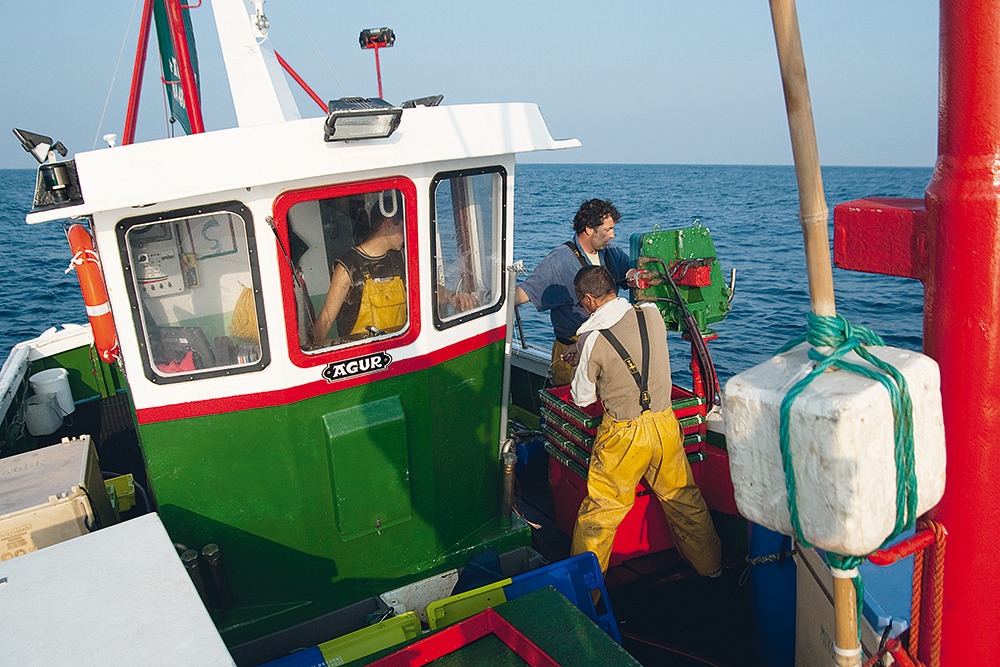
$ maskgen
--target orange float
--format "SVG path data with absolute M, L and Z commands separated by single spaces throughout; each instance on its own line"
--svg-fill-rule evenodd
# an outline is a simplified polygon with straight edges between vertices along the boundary
M 114 322 L 99 259 L 93 245 L 93 240 L 88 230 L 82 225 L 74 224 L 69 229 L 67 234 L 73 255 L 70 266 L 77 274 L 93 334 L 94 344 L 102 360 L 108 363 L 114 363 L 119 357 L 120 351 Z

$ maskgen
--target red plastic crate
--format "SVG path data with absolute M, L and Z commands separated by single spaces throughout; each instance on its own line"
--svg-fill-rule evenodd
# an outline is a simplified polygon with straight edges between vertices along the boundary
M 464 647 L 488 635 L 494 635 L 530 667 L 560 667 L 558 663 L 491 607 L 481 612 L 424 638 L 372 663 L 372 667 L 423 667 L 460 650 Z
M 702 448 L 702 452 L 707 458 L 691 468 L 697 471 L 695 476 L 707 505 L 710 509 L 727 514 L 740 516 L 734 495 L 734 489 L 730 473 L 728 451 L 705 443 Z
M 648 490 L 644 483 L 639 483 L 635 504 L 617 529 L 609 564 L 613 566 L 633 558 L 662 551 L 673 546 L 666 519 L 657 499 Z M 572 535 L 580 505 L 587 494 L 586 481 L 553 458 L 549 459 L 549 482 L 553 497 L 555 519 L 558 529 L 568 536 Z
M 548 411 L 557 415 L 562 419 L 591 436 L 596 435 L 596 428 L 603 416 L 603 404 L 599 401 L 585 407 L 578 406 L 572 402 L 569 385 L 545 389 L 539 392 L 539 396 Z M 706 433 L 706 423 L 704 419 L 707 413 L 704 399 L 674 384 L 672 388 L 672 402 L 675 416 L 680 420 L 691 417 L 701 417 L 698 423 L 692 424 L 683 428 L 685 436 L 698 435 L 702 441 Z

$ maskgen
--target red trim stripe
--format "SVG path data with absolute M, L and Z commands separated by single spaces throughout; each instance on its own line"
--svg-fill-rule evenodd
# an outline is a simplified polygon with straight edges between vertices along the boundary
M 289 388 L 253 394 L 223 397 L 137 410 L 137 420 L 140 425 L 227 413 L 237 411 L 286 405 L 335 391 L 339 391 L 388 378 L 426 369 L 446 362 L 504 339 L 506 334 L 506 327 L 499 327 L 424 355 L 392 362 L 386 371 L 348 378 L 331 383 L 322 378 L 314 382 Z M 326 365 L 317 365 L 314 372 L 320 377 Z

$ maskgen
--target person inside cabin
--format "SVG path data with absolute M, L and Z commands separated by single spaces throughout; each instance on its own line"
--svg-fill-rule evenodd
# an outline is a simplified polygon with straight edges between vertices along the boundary
M 574 237 L 554 249 L 543 259 L 529 276 L 517 286 L 515 293 L 515 306 L 530 301 L 538 311 L 549 311 L 555 338 L 552 349 L 551 366 L 552 384 L 558 386 L 568 384 L 573 374 L 572 360 L 576 352 L 577 328 L 587 319 L 587 313 L 574 296 L 574 278 L 581 267 L 597 265 L 606 267 L 618 285 L 623 285 L 630 267 L 628 254 L 611 244 L 615 234 L 615 225 L 622 216 L 610 200 L 592 199 L 582 203 L 573 220 Z
M 579 328 L 579 354 L 571 385 L 572 400 L 581 407 L 602 400 L 605 414 L 596 434 L 590 460 L 586 496 L 579 510 L 570 548 L 573 556 L 590 550 L 597 555 L 602 571 L 607 570 L 616 530 L 634 503 L 635 487 L 643 478 L 662 505 L 678 552 L 701 576 L 718 577 L 721 573 L 721 545 L 708 509 L 694 478 L 683 448 L 683 434 L 671 406 L 672 385 L 665 325 L 655 304 L 632 305 L 618 295 L 613 275 L 601 265 L 581 268 L 574 279 L 574 293 L 589 317 Z
M 311 332 L 313 346 L 324 347 L 330 344 L 332 327 L 336 322 L 338 340 L 354 340 L 398 331 L 405 326 L 407 319 L 407 299 L 405 282 L 404 229 L 402 207 L 393 207 L 392 215 L 384 212 L 380 203 L 376 203 L 355 229 L 355 239 L 361 239 L 345 256 L 336 260 L 330 286 L 321 309 L 316 315 Z

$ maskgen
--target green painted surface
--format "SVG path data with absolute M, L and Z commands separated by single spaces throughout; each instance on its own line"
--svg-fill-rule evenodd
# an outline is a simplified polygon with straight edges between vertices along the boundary
M 531 531 L 521 522 L 505 532 L 500 527 L 501 469 L 497 458 L 503 345 L 501 341 L 435 367 L 281 406 L 145 425 L 140 429 L 151 483 L 163 521 L 173 539 L 194 549 L 217 542 L 237 598 L 237 609 L 216 621 L 231 646 L 460 564 L 489 544 L 503 551 L 529 544 Z M 371 531 L 357 528 L 370 520 L 363 503 L 389 510 L 399 520 L 407 492 L 412 517 Z M 379 437 L 359 437 L 357 424 L 375 424 Z M 344 486 L 345 477 L 357 474 L 371 483 L 355 480 Z
M 406 421 L 400 397 L 395 396 L 328 413 L 322 417 L 325 426 L 338 531 L 345 542 L 408 521 L 413 515 L 409 477 L 409 463 Z
M 703 287 L 678 285 L 681 296 L 695 319 L 702 333 L 706 335 L 712 332 L 707 326 L 724 320 L 730 309 L 729 299 L 732 294 L 723 277 L 709 229 L 697 222 L 692 227 L 633 234 L 630 239 L 631 256 L 640 268 L 661 272 L 682 260 L 707 260 L 710 266 L 710 285 Z M 680 308 L 662 299 L 676 300 L 677 295 L 668 282 L 635 291 L 635 301 L 660 299 L 656 302 L 669 331 L 683 331 L 685 327 Z
M 495 611 L 562 667 L 641 667 L 640 663 L 605 633 L 589 618 L 552 587 L 544 587 L 495 607 Z M 493 634 L 456 648 L 431 663 L 436 667 L 451 666 L 512 665 L 525 664 L 506 644 Z M 419 641 L 433 641 L 434 635 L 425 635 L 350 663 L 348 667 L 359 667 L 396 652 Z
M 106 398 L 125 390 L 127 382 L 117 366 L 108 364 L 100 360 L 96 351 L 91 346 L 85 346 L 63 352 L 32 362 L 29 368 L 28 376 L 46 369 L 63 367 L 68 371 L 71 391 L 76 402 L 91 400 L 98 398 Z

